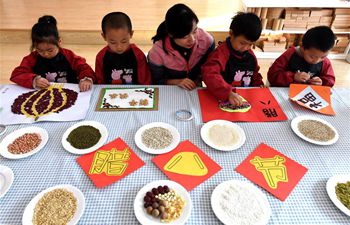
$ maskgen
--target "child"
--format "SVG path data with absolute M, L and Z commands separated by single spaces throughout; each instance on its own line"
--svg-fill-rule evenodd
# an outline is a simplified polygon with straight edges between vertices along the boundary
M 95 70 L 98 84 L 136 84 L 147 85 L 151 84 L 151 77 L 145 54 L 134 44 L 129 44 L 133 34 L 132 26 L 130 18 L 125 13 L 119 12 L 112 12 L 103 17 L 102 24 L 102 36 L 107 43 L 107 46 L 105 47 L 97 54 L 96 59 Z
M 329 27 L 325 26 L 320 26 L 309 29 L 302 38 L 302 46 L 298 47 L 291 47 L 278 58 L 276 60 L 269 69 L 268 74 L 268 80 L 271 86 L 289 87 L 290 83 L 307 83 L 313 85 L 333 86 L 335 82 L 335 76 L 330 61 L 326 56 L 333 47 L 335 42 L 335 35 Z
M 85 59 L 74 54 L 71 50 L 65 49 L 60 47 L 61 41 L 56 24 L 57 24 L 56 19 L 52 16 L 42 16 L 32 28 L 31 35 L 32 43 L 31 50 L 32 52 L 22 60 L 20 66 L 16 67 L 12 73 L 10 80 L 24 87 L 31 88 L 46 88 L 51 84 L 48 82 L 73 83 L 79 83 L 79 87 L 82 92 L 89 90 L 95 80 L 95 76 L 91 67 L 86 63 Z
M 165 85 L 163 84 L 176 85 L 187 90 L 191 90 L 201 85 L 200 67 L 205 61 L 210 52 L 214 50 L 215 46 L 213 37 L 208 33 L 197 27 L 198 19 L 194 12 L 190 8 L 183 4 L 176 4 L 168 10 L 165 17 L 165 21 L 160 24 L 157 30 L 157 34 L 152 39 L 154 44 L 148 55 L 148 58 L 153 81 L 156 84 Z
M 230 27 L 230 35 L 209 57 L 206 63 L 202 67 L 202 71 L 203 79 L 209 91 L 217 98 L 224 101 L 227 100 L 234 106 L 238 106 L 242 105 L 242 100 L 240 96 L 234 92 L 234 87 L 249 87 L 256 86 L 258 87 L 263 85 L 262 77 L 258 72 L 260 67 L 258 66 L 256 58 L 251 48 L 254 43 L 260 36 L 262 29 L 260 20 L 254 13 L 239 13 L 233 17 Z

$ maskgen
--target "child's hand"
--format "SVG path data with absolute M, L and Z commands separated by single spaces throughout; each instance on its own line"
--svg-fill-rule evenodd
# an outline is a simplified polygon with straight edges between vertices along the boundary
M 235 106 L 240 106 L 244 103 L 243 102 L 241 98 L 240 95 L 236 94 L 238 93 L 230 92 L 228 99 L 231 104 Z
M 294 81 L 300 83 L 306 83 L 310 78 L 310 74 L 303 72 L 296 72 L 294 76 Z
M 79 83 L 79 87 L 81 92 L 84 92 L 90 90 L 92 86 L 92 81 L 89 79 L 84 79 L 86 80 L 81 80 Z
M 47 88 L 51 85 L 50 84 L 49 82 L 46 78 L 40 77 L 36 79 L 35 78 L 35 83 L 34 87 L 42 89 Z
M 309 80 L 309 83 L 312 85 L 320 85 L 321 87 L 322 83 L 322 80 L 318 77 L 316 76 L 312 78 Z
M 196 86 L 195 82 L 188 78 L 185 78 L 183 79 L 177 84 L 178 86 L 187 90 L 192 90 L 196 88 Z

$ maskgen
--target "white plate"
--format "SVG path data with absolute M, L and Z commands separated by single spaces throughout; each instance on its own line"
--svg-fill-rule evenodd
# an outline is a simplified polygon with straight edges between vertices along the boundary
M 192 202 L 189 194 L 185 188 L 179 184 L 173 181 L 167 180 L 159 180 L 146 184 L 137 194 L 134 203 L 134 211 L 135 215 L 139 222 L 143 225 L 162 225 L 166 224 L 175 225 L 182 225 L 187 221 L 190 216 L 192 208 Z M 166 185 L 171 189 L 175 190 L 175 192 L 183 198 L 185 202 L 185 205 L 181 214 L 179 218 L 169 223 L 162 223 L 160 219 L 147 214 L 146 210 L 144 207 L 144 198 L 147 192 L 153 190 L 151 189 L 159 186 L 163 186 Z
M 211 198 L 211 205 L 214 212 L 218 219 L 223 223 L 227 225 L 231 224 L 229 225 L 238 224 L 225 214 L 227 214 L 221 208 L 220 204 L 220 200 L 224 191 L 230 186 L 239 187 L 237 188 L 242 188 L 250 192 L 249 196 L 254 195 L 256 200 L 257 200 L 259 205 L 261 205 L 264 212 L 259 222 L 255 223 L 255 225 L 264 225 L 268 223 L 271 214 L 271 210 L 270 205 L 265 195 L 254 185 L 244 181 L 236 180 L 230 180 L 221 183 L 216 187 L 212 193 Z M 232 202 L 232 206 L 238 205 L 238 202 Z M 246 210 L 249 211 L 249 209 Z
M 0 198 L 4 196 L 10 188 L 13 182 L 14 178 L 14 174 L 12 170 L 8 167 L 3 165 L 0 165 Z
M 71 185 L 58 185 L 49 188 L 41 192 L 34 197 L 25 208 L 22 219 L 22 224 L 25 225 L 33 225 L 32 221 L 35 207 L 38 202 L 43 196 L 46 193 L 55 189 L 61 188 L 66 189 L 74 194 L 74 195 L 77 200 L 77 210 L 72 218 L 67 225 L 72 225 L 77 224 L 83 214 L 85 207 L 85 198 L 83 194 L 80 190 L 75 187 Z
M 144 151 L 151 154 L 163 154 L 169 152 L 174 149 L 176 148 L 180 141 L 180 135 L 177 129 L 173 126 L 169 124 L 161 122 L 153 122 L 155 123 L 150 123 L 143 126 L 136 132 L 135 137 L 135 142 L 138 147 L 139 148 Z M 147 129 L 153 128 L 154 127 L 161 127 L 166 129 L 170 131 L 173 137 L 173 141 L 172 142 L 168 147 L 161 149 L 152 149 L 147 147 L 142 141 L 141 134 Z
M 33 126 L 29 127 L 26 127 L 15 131 L 7 135 L 3 140 L 0 145 L 0 154 L 4 157 L 10 159 L 18 159 L 27 157 L 32 155 L 36 153 L 42 149 L 44 147 L 48 140 L 48 134 L 46 130 L 42 128 Z M 25 134 L 26 133 L 35 133 L 39 134 L 41 138 L 41 142 L 38 147 L 27 153 L 23 154 L 13 154 L 8 151 L 8 145 L 12 143 L 15 139 Z
M 94 151 L 98 149 L 103 146 L 106 141 L 108 136 L 108 132 L 106 127 L 102 124 L 96 121 L 83 121 L 73 125 L 69 128 L 65 132 L 62 137 L 62 144 L 64 148 L 65 149 L 69 152 L 75 154 L 86 154 Z M 83 125 L 87 126 L 91 126 L 99 130 L 101 137 L 99 141 L 93 146 L 89 148 L 85 149 L 78 149 L 72 146 L 67 140 L 67 139 L 69 135 L 74 129 Z
M 336 143 L 339 137 L 339 135 L 337 131 L 331 124 L 326 121 L 316 117 L 308 116 L 299 116 L 295 118 L 294 118 L 291 123 L 291 127 L 295 134 L 297 135 L 304 140 L 317 145 L 330 145 Z M 298 126 L 299 122 L 303 121 L 304 120 L 315 120 L 323 123 L 329 126 L 335 133 L 335 137 L 332 139 L 326 142 L 324 142 L 313 140 L 305 136 L 299 131 Z
M 201 137 L 204 142 L 211 147 L 218 150 L 226 151 L 230 151 L 235 150 L 239 148 L 244 144 L 246 140 L 246 136 L 244 131 L 241 127 L 236 124 L 229 121 L 223 120 L 215 120 L 205 123 L 201 129 Z M 209 129 L 215 125 L 223 125 L 231 127 L 235 130 L 236 130 L 238 135 L 239 135 L 239 138 L 238 142 L 233 145 L 224 147 L 215 145 L 216 144 L 212 142 L 208 136 L 209 134 Z
M 345 183 L 349 181 L 350 181 L 350 174 L 346 174 L 348 175 L 336 175 L 332 177 L 328 180 L 326 185 L 327 191 L 328 194 L 333 203 L 344 213 L 348 216 L 350 216 L 350 210 L 344 206 L 341 202 L 337 197 L 335 192 L 335 188 L 338 182 L 339 183 Z

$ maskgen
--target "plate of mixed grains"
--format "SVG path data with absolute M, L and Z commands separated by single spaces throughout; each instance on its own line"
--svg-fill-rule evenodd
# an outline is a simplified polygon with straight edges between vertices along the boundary
M 291 127 L 295 134 L 301 138 L 311 143 L 318 145 L 330 145 L 336 143 L 339 138 L 339 135 L 337 131 L 331 124 L 326 121 L 316 117 L 308 116 L 300 116 L 293 119 L 291 123 Z
M 146 225 L 152 225 L 167 224 L 176 225 L 185 224 L 189 217 L 191 212 L 192 206 L 191 198 L 189 194 L 185 188 L 179 184 L 173 181 L 167 180 L 159 180 L 150 183 L 146 185 L 140 190 L 136 196 L 134 204 L 134 212 L 136 217 L 141 224 Z
M 336 175 L 330 178 L 327 182 L 326 186 L 327 192 L 330 198 L 335 205 L 344 213 L 348 216 L 350 216 L 350 174 L 346 174 L 348 175 Z
M 150 123 L 143 126 L 136 132 L 135 137 L 135 142 L 138 147 L 142 150 L 148 153 L 155 154 L 163 154 L 169 152 L 177 147 L 180 141 L 180 135 L 177 129 L 173 126 L 169 124 L 161 122 L 153 122 L 155 123 Z
M 98 149 L 103 146 L 106 141 L 108 136 L 108 132 L 106 127 L 102 124 L 96 121 L 84 121 L 75 124 L 66 130 L 66 131 L 63 135 L 62 140 L 62 144 L 65 149 L 69 152 L 76 154 L 86 154 L 94 151 Z
M 17 130 L 7 135 L 0 144 L 0 153 L 3 157 L 11 159 L 18 159 L 27 157 L 32 155 L 38 152 L 44 147 L 48 140 L 48 134 L 45 129 L 38 127 L 32 126 Z
M 22 224 L 25 225 L 53 224 L 63 224 L 72 225 L 77 224 L 81 217 L 85 209 L 85 198 L 83 194 L 80 190 L 75 187 L 71 185 L 58 185 L 49 188 L 41 192 L 34 197 L 29 203 L 25 209 L 22 219 Z

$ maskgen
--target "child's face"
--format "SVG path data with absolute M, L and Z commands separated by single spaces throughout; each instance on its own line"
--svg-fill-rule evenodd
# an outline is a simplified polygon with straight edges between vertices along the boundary
M 102 36 L 107 43 L 110 49 L 114 52 L 118 54 L 122 54 L 123 53 L 129 48 L 130 44 L 130 40 L 132 37 L 133 31 L 129 32 L 127 28 L 120 28 L 116 29 L 112 28 L 108 28 L 110 29 L 107 29 L 105 34 L 102 33 Z
M 232 31 L 230 31 L 230 39 L 231 45 L 233 48 L 235 50 L 242 53 L 249 50 L 253 45 L 255 43 L 247 39 L 242 35 L 236 36 L 233 35 Z
M 303 49 L 305 48 L 301 47 L 302 53 L 304 58 L 307 63 L 312 64 L 316 64 L 324 60 L 324 58 L 328 55 L 328 51 L 326 52 L 322 52 L 322 51 L 315 48 Z
M 49 43 L 43 42 L 41 43 L 36 44 L 35 48 L 39 55 L 43 57 L 43 58 L 50 59 L 54 57 L 58 54 L 59 50 L 59 47 L 57 45 Z
M 192 30 L 189 34 L 182 38 L 174 38 L 174 42 L 178 45 L 184 48 L 185 48 L 189 49 L 193 47 L 196 42 L 197 28 L 198 30 L 196 22 L 195 23 L 194 21 Z

